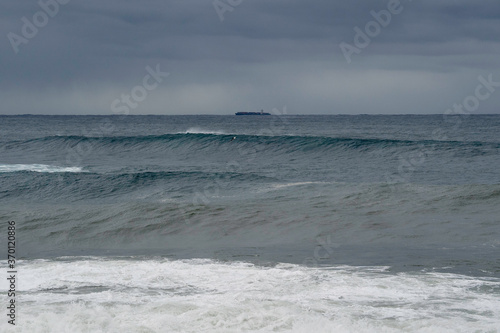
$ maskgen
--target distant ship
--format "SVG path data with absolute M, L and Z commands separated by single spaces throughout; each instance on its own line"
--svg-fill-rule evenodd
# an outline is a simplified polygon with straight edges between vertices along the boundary
M 269 113 L 265 113 L 262 109 L 261 112 L 236 112 L 235 115 L 272 115 Z

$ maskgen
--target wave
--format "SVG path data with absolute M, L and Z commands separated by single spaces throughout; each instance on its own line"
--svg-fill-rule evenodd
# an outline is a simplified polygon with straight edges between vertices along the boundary
M 83 172 L 83 169 L 80 167 L 66 167 L 56 166 L 41 164 L 0 164 L 0 173 L 12 172 L 27 171 L 43 173 L 76 173 Z
M 7 199 L 14 200 L 19 199 L 44 202 L 54 200 L 59 201 L 97 200 L 101 201 L 111 198 L 130 198 L 141 199 L 155 197 L 161 198 L 174 194 L 190 194 L 201 191 L 207 188 L 213 188 L 228 191 L 241 185 L 262 183 L 273 181 L 273 178 L 254 173 L 236 172 L 171 171 L 144 171 L 132 172 L 126 171 L 106 173 L 84 172 L 78 172 L 81 168 L 71 167 L 69 168 L 53 168 L 45 172 L 40 171 L 34 172 L 36 168 L 19 168 L 15 170 L 10 170 L 10 175 L 0 179 L 0 199 Z
M 246 179 L 257 175 L 234 174 L 230 187 L 220 183 L 219 189 L 212 188 L 206 193 L 204 184 L 218 185 L 209 174 L 182 174 L 194 181 L 177 180 L 180 174 L 154 173 L 123 175 L 102 175 L 82 173 L 69 175 L 58 180 L 50 175 L 33 177 L 20 182 L 13 180 L 10 186 L 4 183 L 0 192 L 0 199 L 8 198 L 8 195 L 29 198 L 29 202 L 38 203 L 42 200 L 52 200 L 60 205 L 69 204 L 66 208 L 53 212 L 50 201 L 45 214 L 43 206 L 33 209 L 37 213 L 31 218 L 24 218 L 26 225 L 35 227 L 33 237 L 42 237 L 41 230 L 48 233 L 44 235 L 51 244 L 60 238 L 52 227 L 58 226 L 65 236 L 72 227 L 88 226 L 72 237 L 72 241 L 84 240 L 87 236 L 102 245 L 111 240 L 127 243 L 129 237 L 150 243 L 154 237 L 159 236 L 158 244 L 166 244 L 161 234 L 181 233 L 190 237 L 213 237 L 218 242 L 222 236 L 237 237 L 242 243 L 253 242 L 261 245 L 281 239 L 287 242 L 299 241 L 317 232 L 331 236 L 334 242 L 356 241 L 375 242 L 384 239 L 393 243 L 414 241 L 418 243 L 459 243 L 464 246 L 473 238 L 482 239 L 474 244 L 498 244 L 498 224 L 500 185 L 468 185 L 446 186 L 403 184 L 367 184 L 292 182 L 287 187 L 284 183 L 269 182 L 264 185 L 254 184 L 242 191 L 235 179 Z M 409 231 L 421 235 L 413 240 L 406 237 Z M 429 220 L 428 215 L 431 211 L 441 218 Z M 74 206 L 72 201 L 83 200 L 84 205 Z M 187 240 L 181 237 L 169 242 L 183 242 Z M 307 192 L 296 186 L 311 186 Z M 183 196 L 178 192 L 178 188 L 187 189 Z M 86 204 L 92 204 L 91 216 Z M 479 223 L 471 223 L 471 219 L 483 221 Z M 446 232 L 434 234 L 440 228 Z M 107 200 L 115 196 L 117 200 Z
M 75 331 L 160 331 L 209 332 L 250 331 L 267 332 L 276 331 L 299 332 L 317 331 L 326 332 L 473 332 L 495 332 L 500 324 L 500 300 L 498 293 L 498 279 L 487 279 L 455 274 L 428 272 L 392 274 L 380 267 L 337 266 L 326 269 L 305 267 L 283 263 L 265 267 L 245 262 L 223 262 L 201 259 L 178 260 L 144 257 L 114 257 L 110 258 L 90 257 L 65 257 L 49 260 L 25 260 L 19 264 L 24 282 L 18 288 L 23 296 L 23 321 L 19 322 L 17 332 L 38 332 L 40 327 L 46 327 L 48 331 L 63 331 L 66 326 Z M 7 332 L 9 324 L 4 319 L 0 324 L 0 330 Z
M 222 131 L 215 131 L 207 130 L 196 127 L 191 127 L 184 132 L 180 132 L 176 134 L 203 134 L 222 135 L 226 135 L 229 134 Z
M 162 181 L 121 178 L 116 181 L 106 181 L 94 174 L 64 174 L 71 177 L 71 181 L 63 177 L 59 183 L 50 181 L 51 174 L 24 173 L 35 177 L 20 181 L 10 180 L 10 195 L 15 196 L 14 201 L 5 200 L 5 180 L 0 185 L 0 201 L 7 203 L 0 208 L 0 220 L 18 219 L 23 229 L 23 253 L 28 257 L 70 255 L 89 255 L 103 253 L 170 255 L 178 257 L 209 257 L 224 260 L 239 258 L 249 258 L 316 265 L 349 263 L 362 266 L 375 262 L 403 269 L 411 262 L 424 261 L 428 267 L 451 267 L 456 271 L 498 273 L 499 232 L 498 227 L 500 185 L 450 186 L 419 186 L 408 184 L 299 184 L 293 181 L 289 187 L 272 188 L 272 184 L 243 187 L 232 186 L 204 192 L 205 184 L 217 184 L 213 181 L 203 183 L 198 180 L 190 182 L 194 187 L 182 195 L 174 187 L 187 186 L 176 182 L 175 177 Z M 267 186 L 269 191 L 262 191 Z
M 405 140 L 377 138 L 335 137 L 323 136 L 276 136 L 227 134 L 216 131 L 207 131 L 195 128 L 191 128 L 184 133 L 144 136 L 122 136 L 100 137 L 76 136 L 51 136 L 21 141 L 13 141 L 5 143 L 0 148 L 4 150 L 32 150 L 45 149 L 54 150 L 78 148 L 82 144 L 90 145 L 95 149 L 124 150 L 150 150 L 154 151 L 186 148 L 190 150 L 204 150 L 208 152 L 220 149 L 221 147 L 242 149 L 252 147 L 259 147 L 267 151 L 280 152 L 299 152 L 322 151 L 334 149 L 366 151 L 392 148 L 427 149 L 448 151 L 453 150 L 462 154 L 485 155 L 498 152 L 500 148 L 500 143 L 494 142 L 470 141 Z

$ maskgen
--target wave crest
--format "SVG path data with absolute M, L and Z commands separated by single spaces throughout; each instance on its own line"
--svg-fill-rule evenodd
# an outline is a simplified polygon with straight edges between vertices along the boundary
M 54 166 L 42 164 L 0 164 L 0 173 L 11 172 L 27 171 L 45 173 L 65 173 L 63 172 L 76 173 L 83 172 L 83 169 L 80 167 L 68 167 Z

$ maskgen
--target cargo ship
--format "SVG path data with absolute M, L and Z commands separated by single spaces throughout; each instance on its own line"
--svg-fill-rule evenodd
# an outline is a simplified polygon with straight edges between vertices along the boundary
M 236 112 L 235 115 L 272 115 L 269 113 L 267 113 L 262 110 L 259 112 Z

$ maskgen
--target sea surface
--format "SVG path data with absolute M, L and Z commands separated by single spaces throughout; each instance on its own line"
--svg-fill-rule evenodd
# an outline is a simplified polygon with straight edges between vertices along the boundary
M 500 332 L 500 115 L 354 115 L 310 116 L 288 115 L 285 109 L 273 111 L 272 116 L 0 116 L 0 216 L 2 257 L 0 287 L 2 298 L 0 332 L 13 331 L 7 317 L 7 221 L 16 222 L 16 332 L 471 332 Z

